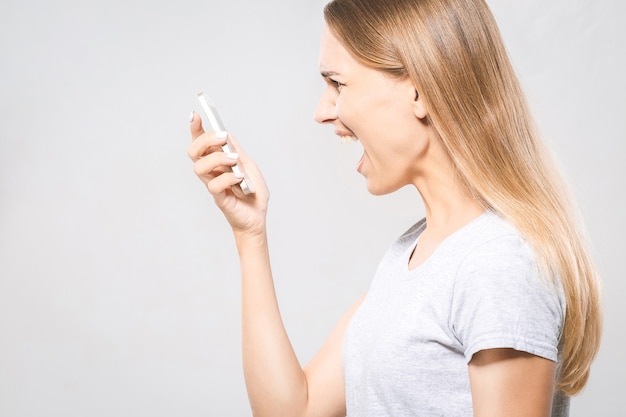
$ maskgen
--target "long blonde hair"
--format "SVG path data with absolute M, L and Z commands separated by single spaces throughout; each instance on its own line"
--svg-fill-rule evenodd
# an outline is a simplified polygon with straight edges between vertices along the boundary
M 324 13 L 326 22 L 333 33 L 353 56 L 365 65 L 399 77 L 410 77 L 429 111 L 429 121 L 456 168 L 456 173 L 469 192 L 486 208 L 493 210 L 512 222 L 533 246 L 541 265 L 551 276 L 560 278 L 566 298 L 566 313 L 561 342 L 562 360 L 556 388 L 570 395 L 580 392 L 587 382 L 591 364 L 599 348 L 602 324 L 600 282 L 582 235 L 569 193 L 538 135 L 524 96 L 512 67 L 495 21 L 484 0 L 335 0 L 327 4 Z

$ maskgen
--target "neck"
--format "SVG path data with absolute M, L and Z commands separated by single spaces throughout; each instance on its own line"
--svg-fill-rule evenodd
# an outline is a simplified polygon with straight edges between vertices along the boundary
M 413 183 L 418 190 L 424 203 L 427 222 L 427 228 L 424 234 L 431 237 L 436 241 L 440 241 L 484 213 L 485 208 L 466 188 L 457 176 L 452 162 L 445 152 L 438 145 L 433 146 L 431 141 L 429 157 L 424 159 L 430 162 L 424 166 L 422 171 L 414 179 Z
M 412 269 L 420 265 L 428 259 L 444 239 L 463 227 L 484 213 L 485 209 L 461 187 L 442 178 L 440 181 L 430 180 L 421 185 L 418 189 L 422 197 L 426 212 L 427 227 L 420 236 L 418 244 L 411 256 L 408 267 Z

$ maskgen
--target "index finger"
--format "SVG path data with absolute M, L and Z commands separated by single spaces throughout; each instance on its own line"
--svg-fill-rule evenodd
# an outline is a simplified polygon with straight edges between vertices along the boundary
M 214 132 L 205 132 L 196 137 L 189 146 L 187 151 L 188 155 L 194 162 L 212 152 L 218 151 L 222 151 L 222 147 L 227 141 L 227 132 L 217 132 L 221 134 L 217 134 Z
M 190 131 L 192 138 L 192 140 L 194 140 L 205 132 L 202 126 L 202 120 L 200 116 L 194 111 L 192 111 L 190 115 Z

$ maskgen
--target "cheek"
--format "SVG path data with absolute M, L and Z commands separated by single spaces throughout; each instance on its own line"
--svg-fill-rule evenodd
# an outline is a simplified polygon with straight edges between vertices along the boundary
M 336 109 L 337 115 L 341 122 L 345 124 L 349 129 L 356 124 L 361 125 L 364 119 L 363 120 L 362 114 L 363 100 L 356 99 L 356 95 L 344 90 L 344 91 L 339 94 L 336 101 Z M 355 125 L 354 127 L 358 129 Z
M 344 113 L 344 106 L 343 104 L 344 100 L 342 95 L 340 94 L 339 94 L 335 102 L 336 112 L 338 117 L 341 119 Z

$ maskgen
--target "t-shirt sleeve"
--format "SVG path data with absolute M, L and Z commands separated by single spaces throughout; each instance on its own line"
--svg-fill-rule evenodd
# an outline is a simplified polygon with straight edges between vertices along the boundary
M 466 361 L 470 361 L 475 353 L 481 350 L 493 348 L 511 348 L 546 358 L 557 362 L 558 347 L 565 314 L 565 305 L 560 286 L 542 275 L 535 259 L 534 253 L 524 239 L 516 235 L 507 235 L 490 240 L 471 251 L 460 265 L 455 280 L 449 325 L 463 347 Z

